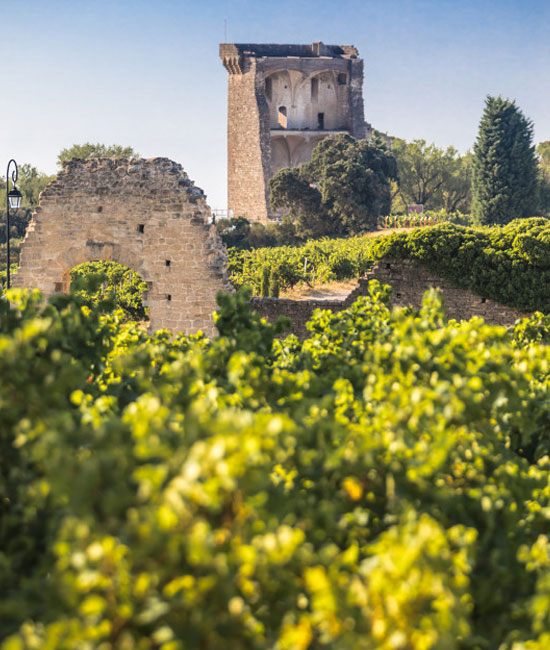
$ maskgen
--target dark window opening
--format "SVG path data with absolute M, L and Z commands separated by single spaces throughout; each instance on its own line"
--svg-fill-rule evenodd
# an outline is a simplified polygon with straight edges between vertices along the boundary
M 481 301 L 481 303 L 486 303 L 486 298 L 482 298 Z
M 170 267 L 171 265 L 171 260 L 165 260 L 165 265 L 166 267 Z
M 318 78 L 313 78 L 311 81 L 311 100 L 315 102 L 316 101 L 318 101 L 318 96 L 319 82 Z
M 285 106 L 280 106 L 278 110 L 278 123 L 281 128 L 286 129 L 287 127 L 287 110 Z
M 347 81 L 347 75 L 343 73 L 339 73 L 341 74 L 338 74 L 337 79 L 338 85 L 346 85 Z
M 166 299 L 168 300 L 166 301 L 171 301 L 172 299 L 172 298 L 171 294 L 167 294 Z
M 391 269 L 391 264 L 387 263 L 385 266 L 386 269 Z
M 265 93 L 268 100 L 271 101 L 272 97 L 272 80 L 270 77 L 265 80 Z
M 145 228 L 144 224 L 139 224 L 138 227 L 138 232 L 140 233 L 144 233 L 144 226 Z
M 97 212 L 100 213 L 102 212 L 103 208 L 104 207 L 100 206 L 97 208 Z
M 318 121 L 318 128 L 319 130 L 323 130 L 324 128 L 324 113 L 318 113 L 317 117 Z
M 63 290 L 63 283 L 59 282 L 56 282 L 55 285 L 54 291 L 57 293 L 62 292 Z

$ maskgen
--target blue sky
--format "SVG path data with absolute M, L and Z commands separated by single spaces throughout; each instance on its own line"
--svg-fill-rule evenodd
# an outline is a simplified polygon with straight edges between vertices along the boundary
M 183 164 L 192 179 L 206 191 L 211 207 L 226 207 L 226 73 L 218 59 L 218 44 L 225 39 L 225 25 L 229 42 L 253 42 L 355 44 L 365 61 L 364 95 L 366 119 L 378 129 L 406 139 L 422 138 L 441 146 L 454 145 L 463 152 L 473 145 L 486 94 L 500 94 L 514 99 L 535 125 L 535 141 L 550 140 L 550 0 L 279 0 L 269 3 L 247 0 L 15 0 L 0 0 L 4 21 L 0 46 L 0 60 L 6 66 L 0 104 L 0 174 L 11 156 L 51 174 L 56 170 L 56 156 L 62 148 L 87 141 L 131 145 L 144 157 L 167 156 Z

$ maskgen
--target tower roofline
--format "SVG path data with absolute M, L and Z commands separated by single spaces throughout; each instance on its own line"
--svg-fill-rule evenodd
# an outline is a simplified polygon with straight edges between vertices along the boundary
M 264 44 L 242 43 L 221 43 L 219 51 L 221 58 L 246 56 L 255 57 L 292 57 L 309 58 L 320 57 L 343 58 L 358 58 L 358 51 L 356 47 L 352 45 L 325 45 L 322 41 L 318 41 L 311 44 Z

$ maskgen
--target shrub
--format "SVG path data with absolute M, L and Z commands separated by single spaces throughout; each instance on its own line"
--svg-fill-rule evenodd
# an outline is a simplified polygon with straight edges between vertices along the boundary
M 249 310 L 247 293 L 220 296 L 216 338 L 148 336 L 136 325 L 88 309 L 74 296 L 58 296 L 45 306 L 36 292 L 10 291 L 14 309 L 0 308 L 0 536 L 0 623 L 2 650 L 92 648 L 184 649 L 334 648 L 420 650 L 427 648 L 544 648 L 550 632 L 546 603 L 550 565 L 548 558 L 550 354 L 546 324 L 540 316 L 509 331 L 476 320 L 446 324 L 437 292 L 429 292 L 420 311 L 387 308 L 389 290 L 373 282 L 369 295 L 339 314 L 318 310 L 309 325 L 309 339 L 274 339 L 285 323 L 270 326 Z

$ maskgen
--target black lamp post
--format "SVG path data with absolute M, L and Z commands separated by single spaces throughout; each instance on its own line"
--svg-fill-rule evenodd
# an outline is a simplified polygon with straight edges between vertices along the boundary
M 7 266 L 7 289 L 9 289 L 11 285 L 10 278 L 10 208 L 15 209 L 19 208 L 21 204 L 22 195 L 16 186 L 18 175 L 18 168 L 15 160 L 11 159 L 8 164 L 6 175 L 6 207 L 7 217 L 6 224 Z M 9 182 L 10 168 L 13 162 L 14 168 L 11 177 L 13 185 L 12 190 L 9 190 Z

